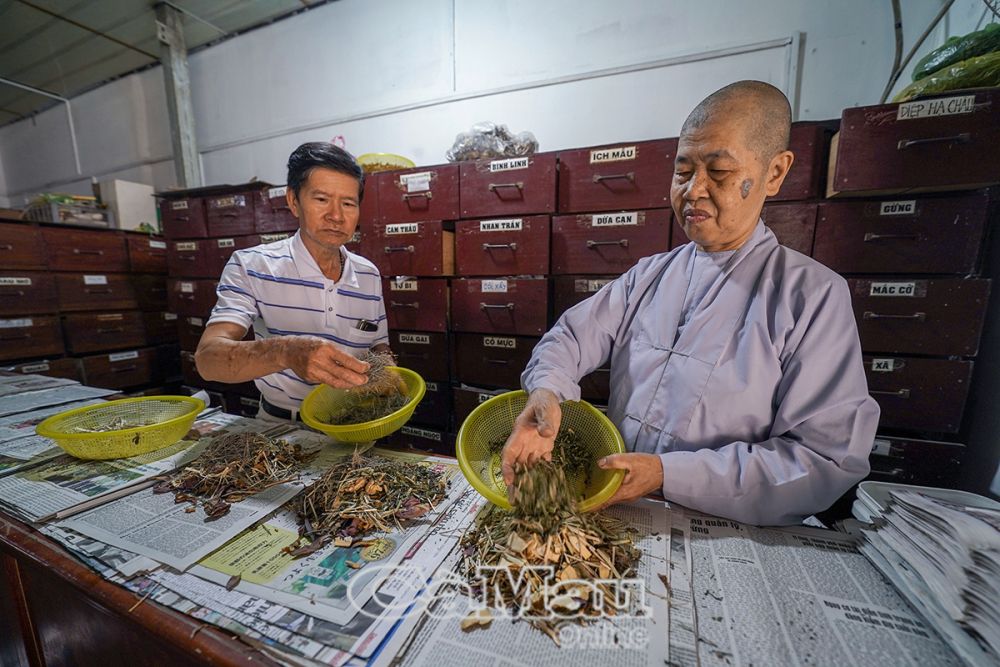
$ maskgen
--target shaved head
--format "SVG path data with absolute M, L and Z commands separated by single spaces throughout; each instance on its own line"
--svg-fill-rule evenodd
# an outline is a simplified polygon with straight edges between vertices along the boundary
M 746 145 L 765 165 L 775 156 L 788 148 L 791 125 L 791 108 L 786 96 L 776 87 L 760 81 L 744 80 L 726 86 L 710 95 L 697 105 L 684 122 L 681 131 L 682 136 L 701 129 L 714 120 L 724 117 L 740 119 Z

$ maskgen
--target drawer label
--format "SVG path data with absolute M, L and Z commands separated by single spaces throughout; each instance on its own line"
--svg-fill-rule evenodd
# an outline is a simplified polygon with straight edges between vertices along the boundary
M 29 318 L 23 318 L 19 319 L 0 319 L 0 329 L 7 328 L 22 328 L 33 327 L 33 319 Z
M 421 192 L 430 190 L 430 183 L 433 173 L 428 171 L 402 175 L 399 176 L 399 181 L 400 187 L 408 193 Z
M 876 358 L 871 360 L 871 372 L 891 372 L 895 370 L 896 364 L 896 360 L 892 358 Z
M 174 313 L 164 312 L 163 315 L 163 320 L 166 321 L 175 321 L 178 319 L 178 315 Z
M 885 456 L 889 456 L 891 452 L 891 441 L 883 438 L 876 438 L 873 443 L 872 454 Z
M 504 219 L 500 220 L 480 221 L 480 232 L 506 231 L 521 231 L 523 228 L 523 219 Z
M 595 164 L 621 161 L 634 160 L 637 154 L 636 145 L 630 146 L 621 146 L 612 148 L 593 150 L 590 153 L 590 164 Z
M 895 201 L 881 202 L 879 212 L 879 216 L 906 215 L 914 215 L 916 212 L 916 200 L 905 200 L 903 201 Z
M 972 113 L 975 109 L 975 95 L 964 95 L 952 97 L 917 101 L 900 104 L 897 113 L 897 120 L 905 120 Z
M 269 243 L 277 241 L 286 239 L 289 237 L 289 233 L 273 233 L 271 234 L 262 234 L 260 237 L 262 243 Z
M 183 251 L 197 251 L 198 247 L 198 242 L 176 242 L 175 245 L 175 250 L 180 252 Z
M 426 390 L 431 391 L 437 392 L 439 390 L 438 388 L 438 384 L 433 382 L 425 382 L 425 386 Z
M 361 239 L 361 234 L 360 230 L 356 230 L 352 235 L 351 239 L 350 239 L 349 243 L 360 243 Z
M 575 282 L 575 291 L 579 293 L 593 293 L 598 291 L 613 280 L 611 279 L 577 279 Z
M 515 338 L 509 337 L 485 336 L 483 339 L 483 347 L 489 347 L 507 349 L 516 349 L 517 341 Z
M 210 200 L 210 207 L 215 209 L 241 207 L 246 207 L 246 197 L 243 195 L 234 195 L 232 196 L 216 198 Z
M 877 296 L 884 297 L 888 296 L 895 297 L 916 297 L 916 282 L 871 282 L 870 296 Z
M 591 223 L 592 227 L 631 225 L 638 225 L 638 212 L 626 212 L 628 213 L 596 214 L 591 216 Z
M 425 334 L 417 334 L 399 333 L 399 342 L 402 344 L 421 344 L 425 345 L 430 344 L 430 336 Z
M 103 275 L 83 275 L 84 285 L 108 285 L 107 277 Z
M 43 363 L 31 364 L 23 366 L 20 369 L 22 373 L 32 373 L 46 371 L 50 370 L 50 365 L 44 362 Z
M 123 314 L 117 313 L 119 314 L 100 314 L 96 317 L 98 321 L 121 321 L 125 318 Z
M 0 277 L 0 286 L 32 286 L 32 278 L 14 277 Z
M 507 293 L 508 289 L 508 284 L 507 280 L 501 279 L 493 279 L 489 280 L 481 280 L 481 293 Z
M 405 291 L 412 292 L 418 290 L 418 284 L 417 280 L 402 280 L 396 279 L 390 281 L 390 291 Z
M 197 327 L 203 327 L 203 319 L 196 317 L 188 317 L 187 322 L 191 325 Z
M 441 441 L 442 437 L 439 432 L 408 426 L 404 426 L 400 429 L 404 434 L 417 437 L 433 440 L 439 442 Z
M 168 247 L 165 241 L 149 240 L 149 248 L 154 249 L 159 249 L 164 250 Z
M 478 403 L 482 403 L 489 399 L 493 397 L 493 395 L 486 393 L 478 393 L 477 397 L 478 399 Z
M 529 167 L 529 157 L 521 157 L 519 158 L 514 158 L 490 161 L 489 166 L 489 172 L 493 173 L 505 171 L 525 169 Z
M 139 355 L 137 351 L 131 351 L 129 352 L 124 352 L 111 354 L 107 357 L 111 363 L 128 360 L 137 359 Z
M 180 291 L 183 293 L 194 293 L 194 284 L 190 282 L 181 282 L 179 285 Z
M 235 247 L 235 240 L 230 238 L 231 239 L 217 239 L 217 248 L 230 248 Z
M 286 197 L 287 186 L 271 188 L 267 191 L 268 198 L 272 199 L 281 197 L 282 198 Z
M 171 210 L 186 210 L 190 207 L 187 200 L 179 200 L 171 202 Z
M 385 235 L 398 235 L 419 233 L 419 223 L 399 223 L 395 224 L 387 224 L 385 227 Z

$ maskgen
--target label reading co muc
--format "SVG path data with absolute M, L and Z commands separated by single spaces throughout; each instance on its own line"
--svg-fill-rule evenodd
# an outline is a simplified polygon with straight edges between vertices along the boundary
M 489 347 L 507 349 L 516 349 L 516 338 L 504 337 L 487 336 L 483 338 L 483 343 L 484 347 Z

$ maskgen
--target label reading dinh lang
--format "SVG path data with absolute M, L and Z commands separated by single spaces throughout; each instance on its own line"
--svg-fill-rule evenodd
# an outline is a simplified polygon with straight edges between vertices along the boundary
M 916 282 L 872 282 L 869 295 L 875 297 L 875 296 L 884 297 L 916 297 Z
M 906 120 L 972 113 L 975 109 L 975 95 L 964 95 L 944 98 L 922 100 L 904 103 L 898 107 L 896 120 Z
M 891 372 L 895 370 L 896 360 L 892 358 L 877 358 L 872 359 L 870 368 L 872 372 Z
M 399 342 L 402 344 L 419 344 L 426 345 L 430 344 L 430 336 L 425 334 L 419 334 L 399 333 Z
M 397 223 L 395 224 L 387 224 L 385 227 L 385 235 L 393 235 L 414 234 L 419 233 L 419 223 Z
M 595 214 L 591 216 L 591 226 L 596 227 L 611 226 L 638 225 L 638 212 L 624 212 L 622 213 L 615 213 Z
M 407 193 L 422 192 L 430 190 L 430 183 L 433 173 L 428 171 L 402 175 L 399 176 L 399 184 Z
M 418 281 L 414 279 L 396 279 L 390 280 L 390 291 L 400 291 L 413 292 L 418 291 Z
M 0 286 L 32 286 L 32 278 L 16 277 L 0 277 Z
M 913 215 L 916 211 L 916 200 L 904 200 L 900 201 L 893 201 L 881 202 L 879 210 L 879 216 L 908 215 Z
M 480 232 L 507 231 L 521 231 L 523 228 L 523 219 L 507 219 L 480 221 Z
M 525 169 L 529 167 L 529 157 L 519 157 L 492 161 L 489 164 L 489 172 L 493 173 L 507 171 Z
M 485 279 L 481 281 L 481 293 L 508 293 L 508 282 L 504 279 Z
M 509 337 L 484 336 L 483 341 L 483 346 L 488 347 L 506 349 L 516 349 L 517 342 L 515 338 Z
M 439 442 L 441 441 L 442 437 L 440 433 L 433 431 L 410 426 L 403 426 L 400 431 L 406 435 L 433 440 Z
M 637 157 L 636 145 L 630 146 L 620 146 L 611 148 L 590 150 L 590 164 L 595 164 L 622 161 L 633 160 Z
M 116 362 L 128 360 L 137 359 L 139 355 L 137 351 L 131 351 L 129 352 L 124 352 L 112 354 L 108 356 L 109 361 L 113 363 Z

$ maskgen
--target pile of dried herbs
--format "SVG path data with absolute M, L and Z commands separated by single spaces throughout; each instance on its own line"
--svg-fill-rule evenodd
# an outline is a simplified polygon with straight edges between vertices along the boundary
M 347 390 L 348 400 L 339 405 L 334 411 L 319 420 L 332 425 L 343 425 L 358 424 L 382 418 L 404 407 L 409 399 L 407 387 L 398 373 L 391 367 L 395 362 L 391 354 L 383 352 L 369 352 L 360 360 L 369 364 L 368 381 L 363 385 Z
M 592 469 L 596 462 L 593 455 L 587 448 L 579 434 L 572 428 L 563 426 L 556 435 L 552 453 L 552 461 L 559 467 L 563 469 L 572 486 L 582 488 L 590 483 Z M 501 452 L 506 440 L 499 440 L 491 443 L 491 451 L 495 453 Z
M 219 518 L 229 513 L 231 504 L 279 484 L 291 481 L 297 478 L 300 465 L 312 457 L 316 453 L 305 453 L 300 446 L 280 439 L 273 440 L 259 433 L 230 433 L 214 437 L 199 456 L 184 468 L 163 477 L 154 488 L 155 493 L 173 492 L 177 503 L 190 502 L 192 506 L 185 511 L 193 512 L 197 504 L 201 504 L 210 521 Z
M 502 607 L 516 614 L 525 613 L 529 621 L 559 643 L 558 628 L 565 618 L 552 616 L 552 609 L 564 615 L 577 616 L 574 621 L 583 622 L 614 611 L 606 605 L 601 608 L 593 587 L 599 589 L 605 600 L 614 599 L 614 590 L 599 580 L 620 579 L 631 576 L 642 552 L 634 545 L 635 535 L 624 522 L 600 513 L 581 513 L 577 511 L 570 484 L 562 467 L 542 460 L 529 468 L 518 470 L 514 488 L 512 513 L 493 506 L 479 517 L 475 527 L 462 538 L 463 559 L 460 566 L 472 589 L 491 596 L 484 603 L 491 607 Z M 480 611 L 463 623 L 463 629 L 488 624 L 491 616 Z M 543 574 L 526 566 L 551 566 L 552 577 L 547 582 Z M 530 609 L 521 609 L 523 587 L 533 592 L 529 599 Z M 523 574 L 521 594 L 511 589 L 511 581 L 517 582 Z M 483 565 L 503 568 L 482 573 L 476 569 Z M 576 580 L 588 581 L 588 585 L 566 583 L 554 589 L 557 584 Z
M 354 540 L 372 531 L 387 531 L 404 520 L 420 518 L 445 497 L 447 484 L 441 473 L 426 465 L 375 456 L 365 456 L 356 452 L 353 456 L 333 466 L 301 495 L 292 501 L 301 523 L 299 546 L 289 551 L 296 557 L 307 555 L 333 541 L 339 546 L 350 546 Z

